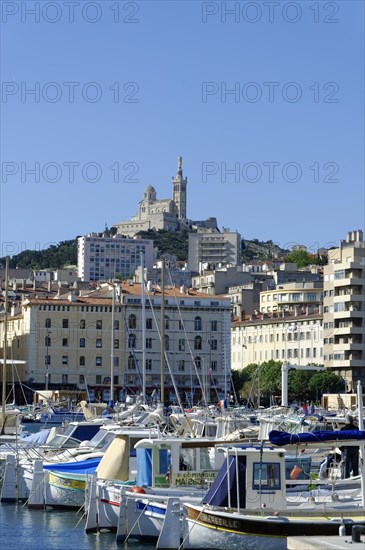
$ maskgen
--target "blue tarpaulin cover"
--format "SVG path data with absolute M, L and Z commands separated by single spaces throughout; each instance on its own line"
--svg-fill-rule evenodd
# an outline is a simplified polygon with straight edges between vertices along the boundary
M 280 446 L 293 444 L 325 442 L 328 441 L 341 442 L 349 440 L 365 440 L 365 430 L 351 430 L 329 431 L 317 431 L 304 433 L 292 434 L 275 430 L 274 430 L 269 433 L 269 441 L 273 444 Z
M 92 459 L 76 462 L 76 461 L 54 464 L 43 465 L 43 468 L 48 470 L 69 473 L 75 473 L 79 474 L 86 473 L 90 473 L 94 472 L 98 465 L 102 457 L 90 458 Z

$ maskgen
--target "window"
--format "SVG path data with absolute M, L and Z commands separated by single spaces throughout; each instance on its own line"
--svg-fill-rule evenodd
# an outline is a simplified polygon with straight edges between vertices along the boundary
M 51 363 L 51 357 L 50 355 L 46 355 L 45 358 L 45 365 L 50 365 Z
M 134 334 L 129 334 L 128 339 L 128 347 L 131 348 L 135 348 L 136 346 L 136 335 Z
M 135 370 L 136 368 L 136 364 L 134 356 L 131 353 L 128 358 L 128 369 L 131 370 Z
M 168 330 L 169 328 L 170 323 L 169 318 L 168 316 L 165 316 L 165 329 Z
M 212 333 L 213 331 L 217 331 L 218 329 L 218 324 L 217 320 L 212 320 L 211 323 L 211 329 Z
M 146 338 L 146 349 L 152 349 L 152 338 Z
M 194 330 L 197 331 L 201 331 L 202 329 L 202 321 L 201 317 L 195 317 L 194 322 Z
M 212 360 L 211 363 L 211 369 L 212 371 L 216 371 L 217 369 L 217 362 L 216 360 Z
M 179 320 L 179 330 L 183 331 L 184 329 L 184 325 L 183 321 Z
M 67 338 L 63 338 L 62 341 L 62 346 L 64 347 L 68 347 L 68 340 Z
M 257 462 L 253 464 L 253 480 L 252 487 L 254 490 L 269 489 L 274 490 L 278 490 L 281 488 L 280 473 L 280 463 L 267 463 Z
M 62 363 L 63 365 L 67 365 L 68 363 L 68 357 L 67 355 L 63 355 L 62 358 Z
M 179 351 L 185 351 L 185 339 L 179 339 L 178 347 Z
M 201 357 L 197 356 L 199 357 L 197 357 L 194 359 L 195 365 L 195 366 L 197 369 L 201 369 Z
M 102 339 L 98 338 L 97 340 L 96 338 L 96 348 L 102 348 Z
M 131 329 L 136 329 L 137 324 L 136 321 L 136 316 L 133 314 L 131 314 L 128 319 L 128 327 Z
M 114 324 L 113 327 L 114 325 L 114 330 L 119 330 L 119 320 L 114 320 Z
M 63 319 L 62 322 L 62 328 L 67 329 L 69 325 L 68 324 L 68 319 Z
M 211 350 L 216 351 L 218 347 L 218 341 L 216 339 L 212 339 L 210 342 Z
M 80 322 L 79 326 L 80 328 L 81 329 L 85 329 L 86 323 L 85 319 L 81 319 Z
M 152 359 L 146 359 L 146 365 L 145 363 L 146 369 L 147 370 L 152 370 Z
M 97 330 L 101 330 L 102 328 L 102 320 L 97 320 L 96 323 L 96 328 Z
M 50 347 L 51 345 L 51 340 L 50 336 L 46 336 L 44 340 L 44 344 L 46 347 Z
M 62 384 L 68 384 L 68 376 L 67 374 L 63 374 L 62 377 Z
M 114 339 L 114 349 L 119 349 L 119 339 Z
M 119 383 L 119 379 L 118 375 L 114 375 L 113 377 L 113 381 L 115 385 L 118 385 Z
M 102 381 L 101 375 L 96 375 L 96 384 L 99 385 L 101 384 L 101 379 Z
M 201 336 L 196 336 L 194 339 L 194 349 L 197 350 L 201 350 L 202 348 L 202 340 Z
M 80 338 L 80 348 L 85 348 L 85 338 Z
M 79 359 L 79 365 L 81 366 L 85 366 L 85 356 L 80 356 Z
M 151 330 L 152 328 L 152 318 L 146 318 L 146 328 L 147 330 Z
M 80 376 L 79 374 L 79 384 L 84 384 L 85 382 L 85 377 L 82 373 Z
M 51 328 L 51 318 L 46 318 L 45 321 L 45 328 Z
M 118 356 L 114 356 L 113 359 L 113 365 L 114 367 L 118 367 L 119 365 L 119 358 Z
M 101 356 L 97 356 L 96 359 L 96 366 L 102 366 L 102 358 Z
M 178 365 L 178 369 L 181 373 L 182 372 L 185 370 L 185 361 L 183 360 L 179 360 Z
M 170 347 L 169 340 L 169 336 L 167 335 L 165 335 L 165 350 L 168 351 Z

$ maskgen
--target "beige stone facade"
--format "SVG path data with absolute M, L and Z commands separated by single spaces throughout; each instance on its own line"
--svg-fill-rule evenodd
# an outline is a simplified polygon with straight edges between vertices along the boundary
M 232 369 L 241 369 L 252 363 L 260 363 L 271 360 L 306 365 L 312 363 L 323 364 L 323 316 L 317 312 L 295 316 L 288 314 L 262 315 L 254 316 L 249 320 L 232 323 L 231 334 L 231 361 Z
M 160 329 L 161 291 L 155 286 L 146 291 L 146 315 L 145 341 L 143 343 L 141 291 L 140 285 L 120 284 L 117 289 L 114 313 L 114 327 L 112 331 L 112 286 L 106 285 L 87 296 L 64 295 L 59 298 L 34 297 L 24 300 L 21 314 L 15 318 L 9 317 L 8 326 L 8 340 L 12 345 L 14 358 L 27 360 L 20 379 L 29 386 L 39 389 L 45 388 L 47 371 L 49 389 L 83 389 L 86 385 L 94 394 L 96 399 L 109 399 L 108 393 L 112 372 L 115 388 L 114 398 L 118 399 L 119 391 L 126 387 L 129 392 L 139 392 L 142 384 L 142 350 L 145 345 L 147 393 L 160 384 L 161 347 L 159 333 Z M 224 298 L 208 297 L 191 291 L 182 293 L 177 289 L 165 290 L 165 340 L 166 360 L 165 379 L 167 400 L 175 400 L 169 367 L 182 399 L 187 402 L 187 395 L 194 392 L 195 400 L 201 398 L 202 387 L 215 401 L 225 395 L 225 385 L 229 383 L 230 357 L 229 329 L 230 323 L 230 301 Z M 0 320 L 0 337 L 2 342 L 4 322 Z
M 365 388 L 365 246 L 362 230 L 348 232 L 347 240 L 341 241 L 339 248 L 330 250 L 328 264 L 324 269 L 324 362 L 327 367 L 332 368 L 346 380 L 348 390 L 356 390 L 356 384 L 359 379 Z

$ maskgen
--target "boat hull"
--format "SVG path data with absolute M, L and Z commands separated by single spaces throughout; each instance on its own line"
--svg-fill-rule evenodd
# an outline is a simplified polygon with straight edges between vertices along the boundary
M 245 514 L 232 511 L 214 510 L 202 507 L 185 504 L 185 510 L 186 518 L 184 538 L 186 537 L 183 548 L 232 550 L 239 548 L 262 550 L 286 550 L 287 544 L 286 538 L 290 536 L 325 536 L 338 535 L 340 525 L 343 520 L 348 535 L 351 534 L 352 525 L 356 524 L 365 525 L 364 515 L 359 511 L 348 512 L 342 508 L 335 512 L 329 512 L 324 516 L 317 513 L 308 513 L 302 516 L 298 513 L 268 516 L 256 515 L 249 512 Z

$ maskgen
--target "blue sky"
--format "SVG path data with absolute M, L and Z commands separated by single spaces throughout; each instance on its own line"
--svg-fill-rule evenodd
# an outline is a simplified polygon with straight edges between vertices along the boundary
M 244 238 L 271 239 L 284 248 L 298 242 L 310 248 L 337 245 L 350 229 L 364 228 L 364 3 L 360 1 L 245 2 L 153 1 L 122 2 L 105 0 L 97 2 L 55 0 L 51 2 L 2 2 L 1 38 L 1 256 L 41 247 L 93 231 L 134 216 L 146 185 L 154 184 L 159 199 L 172 196 L 171 177 L 176 173 L 177 157 L 182 154 L 184 173 L 188 178 L 188 215 L 192 220 L 216 216 L 219 226 L 239 231 Z M 239 7 L 233 15 L 224 11 Z

